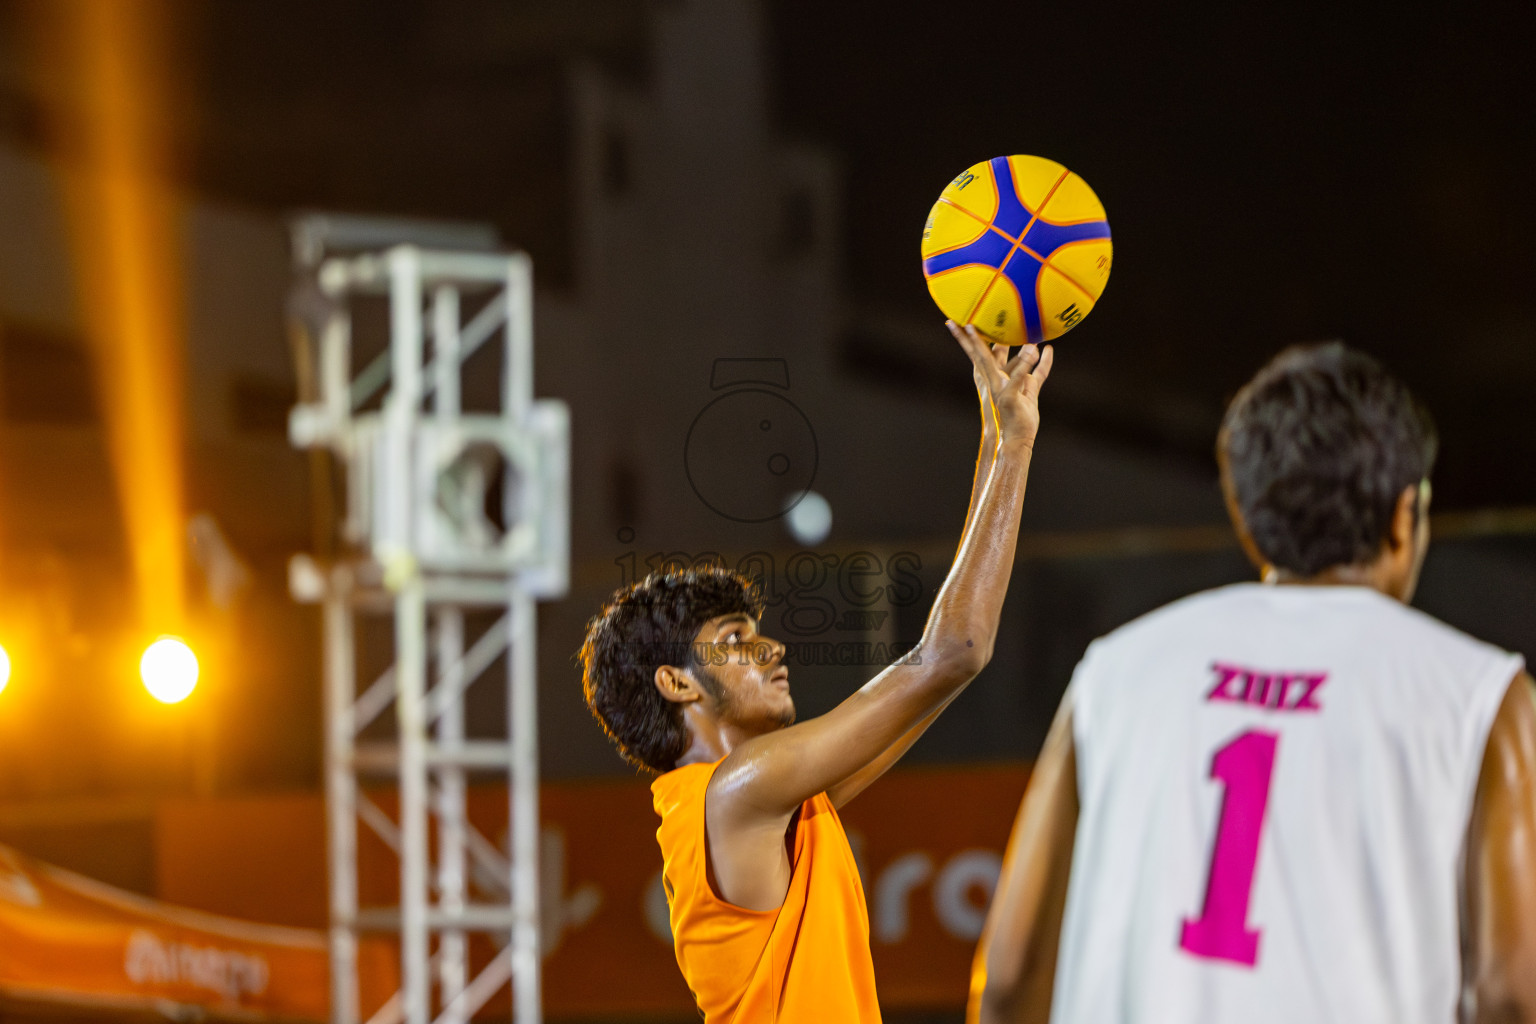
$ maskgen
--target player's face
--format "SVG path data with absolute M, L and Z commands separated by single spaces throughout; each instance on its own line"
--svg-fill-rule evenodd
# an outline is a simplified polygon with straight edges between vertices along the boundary
M 792 724 L 795 718 L 795 708 L 790 692 L 784 644 L 758 633 L 756 621 L 744 615 L 726 615 L 709 620 L 697 632 L 690 670 L 709 696 L 715 716 L 752 734 L 767 732 Z

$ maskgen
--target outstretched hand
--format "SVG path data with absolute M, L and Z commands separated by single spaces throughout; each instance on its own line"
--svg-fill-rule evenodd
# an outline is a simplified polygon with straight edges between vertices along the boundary
M 1014 359 L 1006 359 L 1007 347 L 994 346 L 971 325 L 960 326 L 948 320 L 945 324 L 973 361 L 973 373 L 984 408 L 984 415 L 994 417 L 1000 443 L 1021 443 L 1032 448 L 1039 425 L 1038 396 L 1053 364 L 1053 349 L 1049 346 L 1025 345 Z

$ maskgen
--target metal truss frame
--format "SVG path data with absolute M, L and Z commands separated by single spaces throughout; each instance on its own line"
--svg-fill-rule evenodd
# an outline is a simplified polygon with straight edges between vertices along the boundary
M 347 500 L 340 532 L 350 554 L 323 565 L 302 554 L 290 566 L 294 596 L 319 601 L 324 612 L 325 776 L 330 893 L 331 1017 L 334 1024 L 359 1024 L 358 944 L 363 932 L 399 934 L 402 985 L 367 1024 L 464 1024 L 510 980 L 516 1024 L 541 1021 L 535 600 L 564 593 L 568 570 L 569 416 L 563 403 L 532 399 L 532 285 L 530 261 L 523 254 L 423 249 L 412 245 L 325 259 L 312 221 L 306 258 L 292 307 L 315 342 L 317 394 L 289 417 L 295 445 L 328 448 L 345 469 Z M 376 834 L 400 859 L 399 905 L 359 906 L 358 822 Z M 505 658 L 506 723 L 502 740 L 466 739 L 465 693 Z M 467 820 L 469 774 L 506 776 L 510 796 L 506 852 Z M 351 302 L 366 294 L 387 296 L 390 312 L 389 348 L 354 375 Z M 496 339 L 502 346 L 498 411 L 466 413 L 461 403 L 465 360 Z M 370 612 L 393 618 L 393 664 L 364 688 L 359 679 L 359 616 Z M 487 451 L 505 468 L 504 529 L 478 518 L 484 507 Z M 468 936 L 488 932 L 500 953 L 471 978 Z M 397 819 L 363 791 L 366 778 L 398 786 Z M 360 738 L 394 705 L 393 735 L 384 741 Z M 465 632 L 467 614 L 496 620 L 472 641 Z M 467 296 L 478 310 L 466 323 L 462 311 Z M 456 487 L 470 496 L 455 507 Z

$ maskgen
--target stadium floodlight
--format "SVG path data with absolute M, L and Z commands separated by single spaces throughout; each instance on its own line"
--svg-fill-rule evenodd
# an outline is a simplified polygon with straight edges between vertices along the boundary
M 12 669 L 10 656 L 4 647 L 0 645 L 0 691 L 3 691 L 8 684 L 11 674 Z
M 162 636 L 147 647 L 140 660 L 140 675 L 146 689 L 156 700 L 166 704 L 176 704 L 187 698 L 195 688 L 199 673 L 198 661 L 192 649 L 182 639 L 172 636 Z

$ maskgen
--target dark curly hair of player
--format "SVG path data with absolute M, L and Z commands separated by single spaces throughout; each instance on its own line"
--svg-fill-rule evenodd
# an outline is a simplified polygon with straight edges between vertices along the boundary
M 1428 478 L 1437 454 L 1437 437 L 1433 421 L 1405 384 L 1374 359 L 1339 342 L 1290 347 L 1275 357 L 1232 400 L 1222 424 L 1219 447 L 1226 457 L 1226 471 L 1242 518 L 1260 554 L 1276 567 L 1306 578 L 1335 566 L 1365 564 L 1380 555 L 1401 493 Z
M 763 606 L 756 586 L 751 579 L 723 568 L 707 567 L 649 574 L 644 580 L 619 589 L 600 613 L 589 622 L 585 640 L 577 655 L 583 669 L 583 688 L 587 705 L 626 760 L 655 775 L 672 770 L 689 745 L 682 706 L 664 699 L 653 682 L 659 666 L 698 666 L 694 640 L 700 627 L 710 619 L 738 612 L 759 619 Z M 712 679 L 701 673 L 701 681 L 708 690 Z

